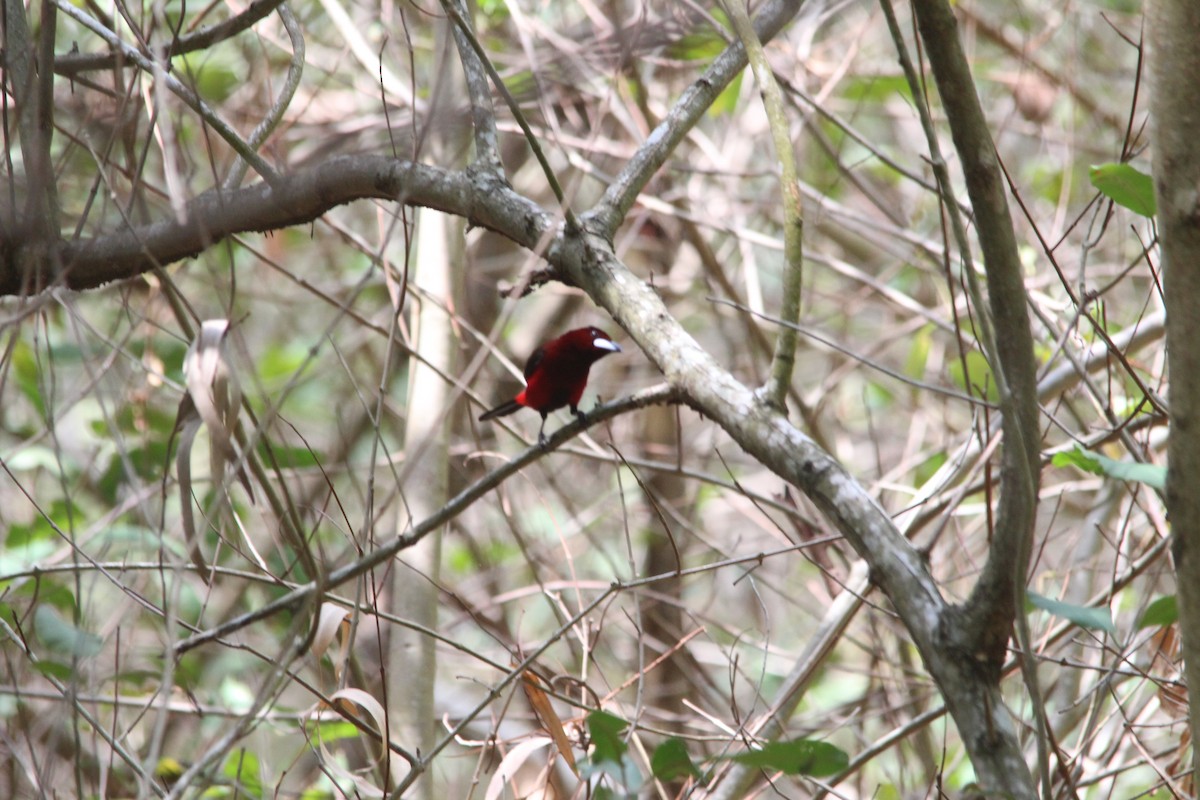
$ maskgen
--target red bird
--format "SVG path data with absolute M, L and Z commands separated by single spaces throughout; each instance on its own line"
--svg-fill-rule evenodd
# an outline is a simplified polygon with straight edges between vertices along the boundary
M 515 398 L 488 411 L 478 418 L 482 421 L 512 414 L 524 406 L 538 411 L 543 419 L 539 431 L 539 444 L 545 445 L 544 427 L 549 412 L 568 406 L 572 414 L 582 419 L 584 415 L 577 408 L 586 385 L 591 365 L 601 358 L 622 349 L 606 334 L 594 326 L 570 331 L 536 349 L 525 365 L 524 374 L 527 385 Z

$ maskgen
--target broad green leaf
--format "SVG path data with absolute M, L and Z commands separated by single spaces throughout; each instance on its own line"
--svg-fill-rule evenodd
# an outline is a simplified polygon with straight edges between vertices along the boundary
M 311 721 L 304 725 L 309 734 L 327 744 L 331 744 L 341 740 L 350 740 L 357 739 L 360 734 L 359 729 L 351 723 L 342 721 L 333 721 L 315 722 Z
M 966 368 L 962 359 L 955 359 L 950 362 L 948 367 L 952 381 L 960 388 L 975 396 L 983 398 L 991 402 L 999 402 L 999 392 L 990 367 L 985 356 L 977 350 L 971 350 L 966 353 Z
M 734 77 L 726 87 L 719 94 L 709 108 L 707 113 L 709 117 L 719 117 L 725 115 L 732 114 L 736 109 L 741 90 L 742 82 L 745 73 L 743 72 Z
M 1152 177 L 1126 163 L 1109 163 L 1100 165 L 1093 165 L 1089 172 L 1092 184 L 1103 194 L 1118 204 L 1144 217 L 1153 217 L 1157 211 Z
M 1110 611 L 1107 607 L 1086 607 L 1060 601 L 1028 590 L 1026 594 L 1028 602 L 1032 606 L 1048 612 L 1055 616 L 1068 620 L 1083 628 L 1103 630 L 1111 634 L 1116 634 L 1116 629 Z
M 238 61 L 217 52 L 191 53 L 179 57 L 179 72 L 191 78 L 199 95 L 206 100 L 217 102 L 225 100 L 239 87 L 245 83 L 244 76 L 240 75 L 244 68 Z
M 59 461 L 53 450 L 47 447 L 36 445 L 31 445 L 15 452 L 5 461 L 11 471 L 16 472 L 38 469 L 42 469 L 53 472 L 59 470 Z
M 72 677 L 72 668 L 68 665 L 57 661 L 44 659 L 37 662 L 35 666 L 38 672 L 48 677 L 55 678 L 62 681 L 69 681 Z
M 49 649 L 58 653 L 86 659 L 101 652 L 103 641 L 100 637 L 76 627 L 65 619 L 50 605 L 42 604 L 37 607 L 34 617 L 38 639 Z
M 40 518 L 30 525 L 15 524 L 11 527 L 0 551 L 0 574 L 7 575 L 24 571 L 32 565 L 51 554 L 57 548 L 59 539 L 51 527 Z
M 1153 600 L 1143 614 L 1137 624 L 1138 629 L 1171 625 L 1179 619 L 1176 595 L 1166 595 Z
M 259 798 L 263 796 L 260 764 L 257 757 L 251 750 L 239 749 L 230 754 L 223 767 L 223 772 L 238 788 L 239 796 L 251 798 Z
M 313 348 L 299 341 L 291 341 L 284 345 L 266 348 L 256 357 L 255 366 L 261 380 L 270 389 L 279 388 L 295 377 L 295 373 L 303 367 L 311 367 L 313 363 L 310 359 L 310 354 Z
M 865 105 L 880 105 L 896 97 L 900 97 L 906 100 L 911 100 L 911 91 L 907 80 L 903 75 L 879 76 L 873 74 L 868 77 L 848 77 L 843 83 L 843 93 L 847 102 Z
M 920 380 L 924 377 L 932 342 L 933 325 L 929 324 L 923 327 L 912 336 L 908 353 L 905 360 L 904 373 L 909 377 Z
M 752 767 L 779 771 L 791 775 L 806 775 L 817 777 L 833 775 L 845 769 L 849 763 L 849 757 L 845 752 L 833 745 L 822 741 L 801 739 L 788 742 L 769 742 L 760 749 L 731 757 L 734 761 Z
M 258 448 L 260 455 L 271 464 L 282 469 L 299 469 L 313 467 L 320 463 L 318 455 L 309 448 L 275 444 L 268 444 L 265 440 L 261 440 Z
M 671 737 L 664 741 L 655 749 L 651 758 L 651 770 L 656 779 L 670 781 L 686 776 L 699 777 L 700 772 L 691 759 L 687 751 L 686 746 L 682 739 L 675 737 Z
M 1055 454 L 1051 461 L 1054 466 L 1074 466 L 1090 473 L 1122 480 L 1140 482 L 1160 491 L 1165 489 L 1166 467 L 1129 461 L 1118 461 L 1099 454 L 1077 447 L 1070 451 L 1066 451 Z
M 720 55 L 727 47 L 725 39 L 716 31 L 705 28 L 682 36 L 666 48 L 672 58 L 690 61 L 711 61 Z M 732 27 L 723 11 L 719 9 L 712 9 L 712 18 L 728 32 L 732 32 Z
M 508 5 L 502 0 L 480 0 L 477 4 L 478 9 L 482 16 L 486 18 L 488 22 L 493 24 L 505 21 L 510 17 L 510 11 Z
M 718 56 L 726 47 L 724 39 L 712 31 L 705 30 L 683 36 L 670 45 L 667 50 L 671 57 L 686 61 L 710 61 Z
M 1099 460 L 1096 455 L 1076 446 L 1073 450 L 1056 453 L 1052 458 L 1051 464 L 1057 467 L 1074 466 L 1084 471 L 1094 474 L 1103 475 Z
M 918 466 L 915 472 L 915 486 L 922 486 L 935 475 L 948 459 L 948 454 L 944 451 L 939 451 L 928 458 Z
M 37 357 L 31 346 L 24 342 L 18 342 L 12 351 L 11 362 L 16 379 L 16 384 L 26 398 L 36 409 L 40 417 L 45 417 L 45 407 L 39 374 L 40 370 Z
M 894 784 L 887 783 L 876 787 L 873 795 L 872 800 L 902 800 L 903 796 Z
M 886 385 L 869 379 L 864 389 L 865 400 L 867 407 L 874 411 L 881 411 L 890 408 L 894 403 L 894 395 Z
M 587 716 L 587 725 L 594 748 L 593 761 L 599 763 L 606 761 L 619 763 L 626 749 L 626 745 L 622 738 L 622 734 L 628 726 L 627 722 L 605 711 L 595 711 Z
M 74 616 L 76 609 L 76 602 L 74 594 L 68 586 L 49 577 L 44 576 L 40 579 L 22 582 L 20 586 L 9 593 L 9 599 L 18 598 L 35 600 L 39 605 L 48 605 L 69 616 Z

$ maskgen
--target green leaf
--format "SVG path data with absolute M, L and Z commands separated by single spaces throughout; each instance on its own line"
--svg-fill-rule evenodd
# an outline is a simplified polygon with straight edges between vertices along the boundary
M 880 76 L 872 75 L 868 77 L 850 78 L 843 82 L 843 93 L 846 101 L 855 104 L 880 106 L 896 97 L 911 101 L 911 91 L 907 79 L 902 75 L 896 74 L 889 76 Z
M 242 749 L 231 752 L 223 767 L 223 774 L 238 786 L 238 796 L 247 796 L 251 798 L 263 798 L 263 791 L 260 765 L 257 757 L 252 751 Z
M 930 324 L 923 327 L 912 336 L 911 343 L 905 361 L 904 372 L 907 376 L 919 380 L 924 378 L 933 339 L 933 326 Z
M 679 737 L 671 737 L 664 741 L 655 749 L 651 758 L 651 769 L 655 778 L 665 781 L 671 781 L 684 776 L 700 777 L 700 772 L 691 759 L 687 751 L 685 743 Z
M 9 575 L 24 571 L 29 567 L 49 555 L 56 549 L 58 540 L 52 528 L 40 518 L 31 525 L 14 524 L 9 530 L 4 546 L 0 550 L 0 574 Z
M 1076 446 L 1073 450 L 1056 453 L 1052 458 L 1051 464 L 1056 467 L 1073 466 L 1092 474 L 1103 475 L 1100 464 L 1095 454 Z
M 510 15 L 509 6 L 502 0 L 479 0 L 477 6 L 480 13 L 486 18 L 489 23 L 498 23 L 508 19 Z
M 1051 462 L 1055 466 L 1074 466 L 1087 472 L 1116 479 L 1143 483 L 1159 491 L 1165 491 L 1166 467 L 1129 461 L 1117 461 L 1096 453 L 1077 447 L 1073 450 L 1061 452 L 1054 455 Z
M 734 113 L 736 109 L 741 89 L 744 71 L 733 78 L 724 90 L 720 92 L 708 109 L 707 114 L 711 119 Z
M 806 775 L 817 777 L 833 775 L 845 769 L 849 763 L 849 757 L 845 752 L 833 745 L 822 741 L 801 739 L 788 742 L 769 742 L 760 749 L 731 757 L 734 761 L 752 767 L 778 771 L 791 775 Z
M 1108 163 L 1091 167 L 1089 173 L 1092 184 L 1103 194 L 1118 204 L 1144 217 L 1153 217 L 1157 211 L 1152 177 L 1126 163 Z
M 168 437 L 165 435 L 150 437 L 144 446 L 130 447 L 122 453 L 115 450 L 111 453 L 107 467 L 97 482 L 97 487 L 105 499 L 112 503 L 116 503 L 124 487 L 143 484 L 137 478 L 143 481 L 153 481 L 161 479 L 162 472 L 171 464 L 167 447 Z
M 1166 595 L 1153 600 L 1143 614 L 1137 624 L 1137 629 L 1143 629 L 1149 627 L 1158 627 L 1171 625 L 1179 619 L 1176 595 Z
M 258 450 L 261 457 L 268 460 L 268 463 L 276 465 L 281 469 L 302 469 L 316 466 L 320 463 L 318 454 L 307 447 L 298 447 L 268 443 L 264 438 L 259 443 Z
M 72 677 L 72 670 L 69 665 L 56 661 L 43 659 L 35 665 L 37 671 L 46 676 L 55 678 L 62 681 L 69 681 Z
M 965 359 L 966 365 L 964 369 L 963 359 L 956 359 L 950 362 L 948 367 L 952 381 L 960 388 L 975 396 L 980 397 L 995 403 L 999 402 L 999 392 L 989 364 L 985 356 L 977 350 L 971 350 L 966 353 Z
M 356 740 L 360 735 L 359 729 L 350 722 L 336 721 L 315 722 L 311 721 L 304 726 L 309 734 L 328 744 L 343 740 Z
M 8 459 L 7 464 L 10 470 L 15 472 L 39 469 L 55 472 L 59 469 L 59 460 L 53 450 L 47 447 L 37 445 L 33 445 L 17 451 Z
M 239 87 L 245 83 L 244 75 L 238 74 L 244 72 L 244 67 L 236 60 L 217 52 L 205 52 L 203 54 L 189 53 L 178 57 L 178 66 L 180 73 L 190 78 L 197 92 L 202 98 L 214 102 L 224 101 Z
M 916 486 L 922 486 L 934 476 L 941 467 L 945 464 L 948 459 L 948 454 L 944 451 L 939 451 L 928 458 L 916 468 L 914 478 Z
M 865 401 L 868 408 L 874 411 L 883 411 L 891 407 L 894 403 L 895 397 L 889 388 L 882 383 L 877 382 L 869 379 L 864 389 Z
M 1026 594 L 1028 603 L 1034 607 L 1048 612 L 1055 616 L 1068 620 L 1083 628 L 1103 630 L 1111 634 L 1116 634 L 1116 629 L 1112 619 L 1110 610 L 1106 607 L 1088 607 L 1076 605 L 1056 600 L 1028 590 Z
M 16 378 L 16 385 L 38 412 L 39 417 L 44 418 L 46 412 L 41 384 L 39 376 L 40 370 L 37 356 L 32 348 L 24 342 L 18 342 L 11 355 L 11 360 Z
M 607 712 L 601 711 L 595 711 L 588 715 L 587 724 L 594 748 L 593 759 L 597 764 L 606 761 L 619 763 L 626 750 L 626 745 L 621 735 L 628 726 L 627 722 Z
M 103 641 L 100 637 L 79 628 L 66 620 L 50 605 L 40 604 L 35 612 L 34 617 L 38 639 L 49 649 L 56 652 L 82 658 L 93 657 L 102 650 Z

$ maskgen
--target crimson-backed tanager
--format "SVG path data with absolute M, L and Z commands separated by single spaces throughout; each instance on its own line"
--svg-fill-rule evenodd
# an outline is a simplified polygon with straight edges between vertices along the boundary
M 524 406 L 538 411 L 543 419 L 539 432 L 539 444 L 546 444 L 544 428 L 548 413 L 568 405 L 571 413 L 582 419 L 584 415 L 577 408 L 586 386 L 591 365 L 601 358 L 621 349 L 607 334 L 595 327 L 587 327 L 570 331 L 538 347 L 530 357 L 524 368 L 526 386 L 515 398 L 488 411 L 478 418 L 483 421 L 512 414 Z

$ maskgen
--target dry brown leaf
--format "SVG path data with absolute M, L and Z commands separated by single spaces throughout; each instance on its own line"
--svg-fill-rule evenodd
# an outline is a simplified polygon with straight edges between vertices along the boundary
M 558 750 L 573 773 L 578 777 L 578 771 L 570 742 L 557 715 L 552 706 L 549 697 L 542 688 L 541 678 L 527 670 L 522 676 L 522 687 L 535 713 L 543 727 L 552 738 Z

